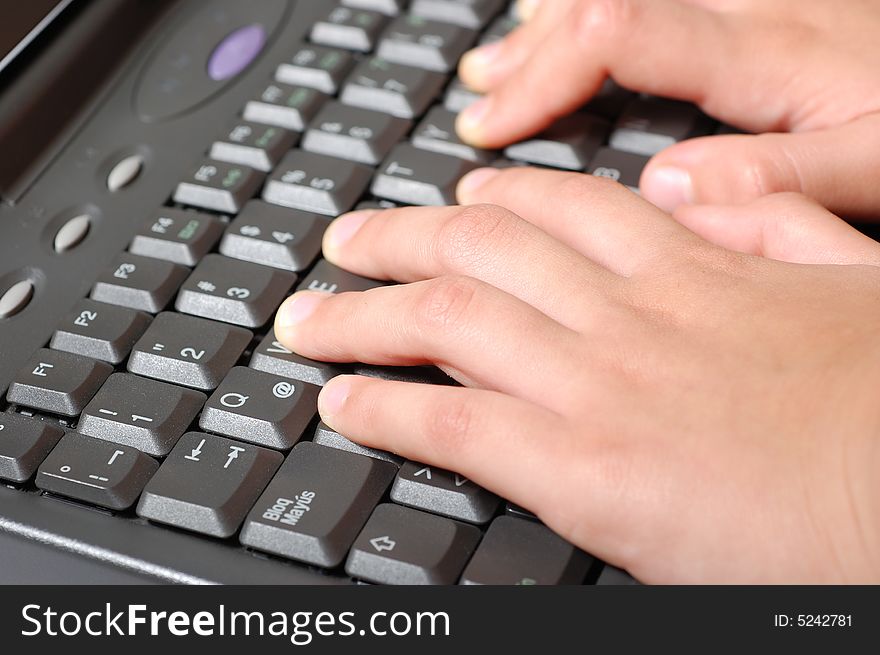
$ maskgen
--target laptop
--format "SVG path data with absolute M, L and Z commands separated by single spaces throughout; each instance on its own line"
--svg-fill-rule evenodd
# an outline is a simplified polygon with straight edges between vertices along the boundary
M 610 177 L 638 192 L 639 173 L 651 155 L 676 141 L 725 129 L 688 104 L 634 94 L 611 83 L 581 110 L 533 138 L 497 152 L 461 143 L 453 128 L 456 114 L 479 97 L 455 77 L 457 62 L 468 48 L 502 38 L 518 24 L 508 0 L 263 0 L 259 2 L 156 0 L 33 0 L 4 5 L 0 33 L 0 581 L 6 583 L 471 584 L 628 584 L 636 581 L 561 539 L 530 513 L 457 474 L 358 445 L 319 421 L 315 400 L 322 384 L 341 371 L 434 384 L 455 384 L 436 369 L 331 365 L 302 358 L 276 341 L 271 324 L 278 305 L 294 290 L 352 291 L 384 284 L 340 270 L 321 258 L 321 234 L 334 217 L 358 207 L 453 204 L 455 182 L 476 166 L 541 166 Z

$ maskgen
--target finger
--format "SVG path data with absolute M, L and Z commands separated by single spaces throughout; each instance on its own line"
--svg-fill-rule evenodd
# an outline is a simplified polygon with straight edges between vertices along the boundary
M 621 185 L 608 179 L 580 174 L 525 168 L 513 168 L 493 173 L 480 171 L 469 173 L 458 186 L 459 200 L 464 203 L 489 203 L 502 205 L 600 265 L 619 275 L 628 276 L 660 257 L 671 257 L 702 241 L 662 212 Z
M 597 92 L 608 75 L 627 88 L 699 102 L 722 85 L 730 85 L 730 77 L 718 69 L 736 55 L 729 25 L 715 12 L 669 0 L 591 0 L 582 3 L 536 48 L 530 49 L 524 65 L 487 96 L 460 114 L 457 124 L 459 134 L 467 141 L 486 147 L 499 147 L 528 136 L 550 125 L 555 119 L 576 109 Z
M 318 404 L 322 419 L 335 430 L 353 440 L 368 446 L 393 452 L 406 458 L 454 471 L 513 502 L 541 514 L 542 507 L 564 507 L 571 503 L 562 477 L 570 462 L 569 437 L 562 419 L 553 412 L 497 392 L 387 381 L 354 376 L 340 376 L 328 382 L 319 396 Z
M 583 310 L 570 301 L 577 296 L 594 305 L 614 276 L 530 223 L 497 205 L 475 205 L 466 207 L 411 207 L 375 212 L 357 212 L 340 217 L 325 232 L 323 250 L 325 258 L 337 265 L 363 276 L 407 283 L 449 275 L 463 275 L 479 279 L 518 298 L 565 325 L 573 327 Z
M 529 305 L 484 283 L 465 277 L 445 277 L 413 284 L 378 288 L 361 293 L 326 294 L 314 292 L 299 292 L 284 302 L 276 317 L 275 334 L 285 346 L 304 356 L 324 361 L 403 366 L 437 364 L 465 385 L 494 389 L 539 402 L 559 403 L 565 394 L 547 394 L 548 378 L 561 379 L 579 374 L 583 364 L 574 332 L 560 325 Z
M 476 91 L 484 92 L 498 85 L 522 66 L 544 40 L 571 11 L 578 0 L 555 0 L 539 3 L 533 2 L 523 2 L 518 4 L 518 11 L 524 23 L 509 34 L 505 39 L 476 48 L 465 54 L 460 63 L 459 75 L 466 86 Z
M 880 214 L 880 186 L 875 179 L 880 167 L 880 114 L 873 114 L 836 128 L 796 134 L 734 135 L 702 138 L 678 144 L 655 156 L 643 172 L 640 187 L 642 195 L 669 212 L 684 204 L 740 204 L 768 194 L 789 191 L 807 195 L 837 214 L 852 218 L 863 217 L 875 220 Z
M 734 206 L 709 205 L 680 207 L 674 215 L 678 221 L 707 240 L 728 249 L 793 263 L 816 264 L 863 264 L 880 265 L 880 244 L 864 235 L 805 196 L 785 193 L 766 196 L 746 205 Z

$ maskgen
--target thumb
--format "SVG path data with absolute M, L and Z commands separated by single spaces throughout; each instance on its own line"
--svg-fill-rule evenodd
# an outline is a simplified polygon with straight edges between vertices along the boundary
M 803 195 L 790 192 L 765 196 L 746 205 L 699 205 L 681 206 L 673 214 L 675 219 L 689 229 L 710 242 L 728 249 L 787 262 L 807 264 L 859 264 L 880 265 L 880 244 L 856 230 L 844 221 Z
M 707 137 L 679 143 L 656 155 L 642 173 L 640 188 L 645 197 L 667 212 L 683 204 L 741 204 L 768 194 L 788 191 L 802 193 L 842 216 L 880 221 L 880 187 L 875 176 L 880 169 L 880 114 L 872 114 L 841 126 L 820 131 L 788 134 L 734 135 Z

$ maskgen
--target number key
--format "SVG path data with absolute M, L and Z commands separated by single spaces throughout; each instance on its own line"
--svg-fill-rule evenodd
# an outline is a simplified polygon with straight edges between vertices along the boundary
M 474 31 L 453 24 L 427 20 L 416 15 L 407 15 L 396 18 L 387 30 L 378 50 L 378 56 L 390 62 L 441 72 L 449 72 L 455 67 L 459 59 L 474 42 L 476 35 Z

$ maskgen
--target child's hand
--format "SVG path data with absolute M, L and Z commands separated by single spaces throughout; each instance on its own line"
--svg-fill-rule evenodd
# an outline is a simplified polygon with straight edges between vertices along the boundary
M 463 137 L 481 145 L 497 147 L 528 136 L 578 107 L 596 93 L 607 75 L 630 89 L 692 101 L 718 119 L 752 132 L 793 132 L 789 134 L 709 137 L 679 144 L 656 156 L 643 175 L 640 189 L 647 198 L 670 212 L 683 203 L 727 204 L 744 202 L 777 191 L 803 192 L 843 216 L 880 218 L 880 77 L 880 2 L 850 0 L 843 4 L 826 0 L 531 0 L 520 5 L 532 18 L 501 43 L 477 49 L 463 60 L 460 73 L 467 84 L 490 95 L 461 115 L 458 126 Z
M 735 248 L 804 263 L 797 264 L 732 252 L 708 243 L 620 185 L 590 176 L 524 169 L 480 170 L 463 179 L 458 193 L 464 203 L 499 203 L 443 208 L 409 208 L 344 215 L 329 228 L 324 243 L 326 258 L 359 274 L 411 283 L 334 296 L 303 291 L 285 302 L 276 321 L 276 333 L 287 346 L 310 358 L 389 365 L 436 364 L 470 388 L 437 387 L 348 376 L 334 378 L 322 391 L 318 405 L 323 419 L 338 431 L 365 444 L 456 471 L 532 511 L 567 539 L 650 582 L 727 581 L 880 581 L 880 246 L 801 196 L 767 197 L 749 208 L 700 210 L 697 227 Z

